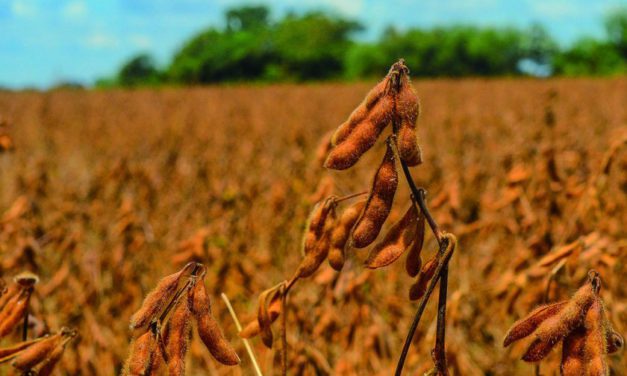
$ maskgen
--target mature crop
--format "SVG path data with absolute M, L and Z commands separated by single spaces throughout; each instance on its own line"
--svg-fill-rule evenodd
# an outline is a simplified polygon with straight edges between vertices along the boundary
M 0 339 L 14 334 L 19 329 L 23 341 L 0 348 L 0 364 L 7 363 L 20 373 L 28 375 L 33 374 L 45 376 L 50 375 L 63 355 L 67 343 L 77 336 L 77 331 L 64 327 L 58 333 L 43 335 L 28 341 L 29 318 L 31 318 L 29 311 L 31 297 L 39 280 L 37 276 L 31 273 L 25 272 L 14 277 L 13 282 L 7 287 L 0 281 Z
M 413 200 L 401 161 L 405 161 L 417 187 L 428 187 L 425 203 L 443 235 L 455 234 L 458 247 L 450 259 L 445 327 L 437 322 L 439 298 L 426 305 L 406 355 L 403 374 L 423 374 L 434 368 L 431 356 L 440 326 L 446 328 L 446 366 L 454 375 L 530 375 L 538 366 L 542 374 L 559 374 L 563 358 L 576 368 L 582 351 L 604 361 L 609 373 L 620 375 L 627 366 L 622 346 L 627 314 L 626 266 L 627 178 L 627 82 L 624 78 L 590 79 L 413 81 L 409 84 L 420 96 L 420 114 L 414 133 L 421 164 L 411 167 L 412 153 L 401 154 L 404 127 L 394 130 L 396 103 L 390 111 L 390 121 L 367 151 L 349 168 L 339 171 L 321 168 L 334 147 L 330 140 L 336 126 L 346 122 L 376 83 L 213 87 L 96 91 L 0 92 L 0 132 L 12 147 L 0 152 L 0 275 L 11 292 L 14 276 L 28 270 L 40 278 L 29 298 L 28 311 L 0 342 L 0 354 L 19 352 L 71 326 L 80 335 L 47 355 L 56 372 L 73 375 L 120 375 L 132 348 L 130 339 L 141 335 L 148 346 L 152 340 L 151 324 L 130 330 L 129 321 L 161 279 L 194 262 L 205 266 L 204 287 L 213 304 L 211 312 L 241 362 L 237 367 L 220 364 L 202 340 L 193 314 L 180 304 L 163 322 L 160 336 L 170 338 L 171 363 L 161 365 L 161 372 L 195 374 L 246 375 L 256 372 L 246 346 L 255 354 L 257 367 L 264 375 L 280 372 L 283 361 L 289 375 L 388 375 L 394 373 L 414 314 L 433 282 L 438 293 L 438 254 L 443 252 L 422 209 Z M 598 294 L 604 308 L 587 311 L 584 324 L 556 343 L 541 361 L 530 363 L 521 360 L 537 332 L 503 347 L 508 328 L 537 308 L 568 301 L 576 288 L 586 285 L 588 270 L 596 270 L 604 284 Z M 375 176 L 391 141 L 398 180 L 392 206 L 374 242 L 362 249 L 352 247 L 352 230 L 365 207 Z M 327 257 L 310 276 L 294 282 L 284 303 L 285 290 L 304 259 L 302 244 L 309 214 L 330 196 L 336 204 Z M 586 333 L 596 333 L 601 310 L 614 330 L 606 337 L 607 353 L 601 356 Z M 245 324 L 241 334 L 218 297 L 223 292 L 229 296 L 234 310 Z M 267 350 L 260 335 L 260 316 L 267 340 L 272 332 L 273 350 Z M 0 373 L 20 372 L 10 365 L 13 359 L 0 364 Z M 265 296 L 261 313 L 259 296 L 273 287 Z M 410 210 L 411 227 L 402 220 Z M 29 330 L 23 342 L 24 316 Z M 181 287 L 191 278 L 181 274 Z M 407 299 L 412 291 L 420 300 Z
M 417 141 L 416 128 L 419 112 L 418 97 L 409 80 L 409 70 L 401 60 L 392 66 L 386 77 L 371 90 L 363 101 L 351 114 L 348 120 L 340 125 L 331 138 L 330 149 L 324 141 L 318 149 L 329 152 L 324 166 L 330 169 L 344 170 L 354 165 L 376 142 L 383 131 L 390 126 L 393 133 L 386 139 L 386 152 L 374 176 L 367 200 L 363 206 L 359 203 L 345 210 L 338 223 L 335 211 L 338 203 L 356 196 L 352 195 L 339 199 L 331 196 L 316 204 L 309 217 L 303 238 L 304 258 L 291 279 L 263 292 L 259 298 L 257 320 L 249 324 L 240 335 L 245 339 L 259 334 L 267 347 L 272 347 L 273 341 L 272 324 L 281 314 L 284 318 L 281 326 L 282 338 L 281 359 L 282 373 L 287 374 L 287 353 L 286 302 L 289 291 L 298 280 L 312 276 L 334 249 L 328 263 L 339 272 L 343 266 L 347 247 L 356 249 L 368 247 L 377 239 L 392 209 L 399 182 L 397 162 L 401 167 L 411 192 L 410 208 L 398 222 L 392 225 L 385 236 L 373 246 L 365 263 L 367 267 L 374 269 L 389 265 L 410 249 L 406 268 L 411 276 L 415 276 L 421 263 L 420 254 L 424 241 L 425 218 L 438 243 L 440 250 L 419 274 L 418 280 L 410 289 L 410 299 L 422 299 L 402 351 L 395 374 L 401 375 L 411 341 L 435 284 L 441 279 L 440 290 L 437 339 L 433 354 L 435 373 L 444 375 L 448 374 L 444 344 L 447 291 L 448 264 L 457 244 L 455 236 L 441 231 L 427 208 L 424 189 L 416 187 L 408 167 L 422 163 L 421 151 Z
M 130 327 L 135 332 L 125 369 L 125 375 L 157 375 L 164 364 L 171 376 L 185 375 L 185 359 L 191 334 L 191 320 L 195 321 L 197 331 L 200 338 L 211 354 L 217 361 L 225 365 L 237 365 L 240 359 L 225 338 L 211 311 L 210 304 L 205 285 L 206 268 L 201 264 L 190 262 L 178 272 L 163 278 L 152 292 L 147 295 L 139 310 L 132 315 Z
M 503 344 L 507 346 L 530 335 L 534 335 L 533 341 L 529 345 L 522 358 L 528 362 L 535 362 L 544 359 L 557 343 L 563 342 L 561 373 L 566 376 L 587 375 L 606 375 L 610 372 L 604 355 L 616 352 L 622 348 L 624 342 L 621 335 L 614 330 L 606 317 L 604 305 L 599 296 L 601 282 L 597 272 L 591 271 L 589 275 L 589 281 L 575 293 L 569 301 L 555 303 L 550 305 L 541 307 L 533 311 L 525 318 L 514 324 L 507 334 Z

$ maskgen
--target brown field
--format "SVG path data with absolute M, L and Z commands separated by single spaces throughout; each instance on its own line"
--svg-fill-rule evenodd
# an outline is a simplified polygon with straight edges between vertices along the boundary
M 5 280 L 26 269 L 41 276 L 32 301 L 32 314 L 46 326 L 33 328 L 32 335 L 69 326 L 77 328 L 81 337 L 69 345 L 61 364 L 64 375 L 118 375 L 128 351 L 130 316 L 161 277 L 174 272 L 190 259 L 208 265 L 207 281 L 215 315 L 242 359 L 241 367 L 225 367 L 214 361 L 196 338 L 192 343 L 188 374 L 253 375 L 251 364 L 219 293 L 227 292 L 242 322 L 254 319 L 258 293 L 288 278 L 299 264 L 302 230 L 319 188 L 333 178 L 335 195 L 366 190 L 384 149 L 383 139 L 349 172 L 326 172 L 316 159 L 316 149 L 323 135 L 346 119 L 372 83 L 115 91 L 0 92 L 0 115 L 9 125 L 0 131 L 11 137 L 16 150 L 0 154 L 0 275 Z M 520 343 L 504 350 L 501 342 L 510 325 L 543 301 L 549 274 L 561 259 L 566 260 L 550 290 L 550 301 L 563 300 L 580 286 L 590 268 L 600 272 L 603 283 L 602 295 L 615 330 L 627 334 L 627 148 L 619 145 L 627 136 L 627 79 L 414 81 L 422 102 L 422 116 L 417 126 L 426 162 L 412 170 L 418 184 L 428 188 L 431 210 L 441 227 L 457 235 L 461 244 L 450 265 L 447 340 L 449 366 L 454 375 L 531 375 L 534 367 L 520 360 L 524 347 Z M 353 251 L 341 274 L 325 264 L 317 274 L 293 287 L 287 321 L 291 375 L 301 368 L 306 375 L 390 375 L 393 371 L 417 303 L 408 301 L 409 279 L 401 262 L 373 272 L 362 267 L 367 251 Z M 435 306 L 433 297 L 413 342 L 405 374 L 421 374 L 431 367 L 430 351 L 435 337 Z M 258 337 L 251 340 L 263 370 L 272 375 L 274 350 L 265 349 Z M 557 375 L 560 352 L 557 348 L 542 365 L 543 375 Z M 408 199 L 408 187 L 401 185 L 391 217 L 399 218 Z M 627 358 L 622 354 L 610 356 L 613 375 L 625 374 Z M 436 249 L 433 237 L 426 238 L 425 254 Z M 4 345 L 17 341 L 18 332 L 0 343 Z M 0 374 L 11 368 L 0 364 Z

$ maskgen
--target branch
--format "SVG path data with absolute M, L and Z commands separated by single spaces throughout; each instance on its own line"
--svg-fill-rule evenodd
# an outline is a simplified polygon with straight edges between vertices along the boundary
M 411 325 L 402 350 L 396 370 L 395 375 L 400 376 L 413 338 L 418 325 L 426 307 L 426 305 L 436 285 L 440 279 L 454 251 L 454 247 L 449 247 L 448 239 L 444 238 L 441 242 L 437 257 L 439 258 L 437 267 L 434 276 L 431 280 L 425 293 L 419 303 L 417 312 Z
M 438 312 L 437 319 L 436 342 L 433 352 L 433 357 L 438 376 L 439 375 L 448 376 L 448 371 L 446 363 L 445 342 L 446 314 L 447 296 L 448 274 L 448 262 L 446 262 L 442 270 L 439 291 Z
M 400 163 L 405 177 L 411 192 L 414 198 L 437 240 L 440 246 L 442 242 L 442 233 L 438 225 L 429 210 L 426 204 L 426 196 L 427 192 L 424 188 L 416 186 L 408 166 L 400 157 L 396 144 L 396 135 L 392 134 L 386 141 L 392 146 L 396 156 Z M 394 125 L 394 126 L 396 130 L 396 125 Z

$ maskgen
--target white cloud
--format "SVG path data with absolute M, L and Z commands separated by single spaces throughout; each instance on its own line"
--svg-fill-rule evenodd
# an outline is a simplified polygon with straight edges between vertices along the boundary
M 32 1 L 26 0 L 14 0 L 11 4 L 11 10 L 14 15 L 20 17 L 31 17 L 36 15 L 38 11 L 37 7 Z
M 143 49 L 147 49 L 152 47 L 153 45 L 151 38 L 145 35 L 138 34 L 134 34 L 129 37 L 129 40 L 132 45 L 137 48 Z
M 63 16 L 70 19 L 79 19 L 84 18 L 87 14 L 88 9 L 86 4 L 82 1 L 72 1 L 64 6 L 62 12 Z
M 101 32 L 97 32 L 88 36 L 84 41 L 87 46 L 91 48 L 98 49 L 114 48 L 118 46 L 118 41 L 116 37 L 112 35 Z

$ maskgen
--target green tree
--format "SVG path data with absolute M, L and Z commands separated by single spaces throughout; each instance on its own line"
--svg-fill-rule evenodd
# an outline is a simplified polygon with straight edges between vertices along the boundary
M 607 16 L 605 22 L 606 31 L 608 35 L 609 43 L 617 49 L 624 59 L 627 59 L 627 8 L 618 8 Z
M 515 29 L 480 28 L 469 26 L 450 26 L 428 29 L 411 29 L 405 32 L 399 32 L 393 28 L 387 28 L 376 45 L 355 46 L 347 55 L 347 76 L 353 77 L 377 75 L 384 71 L 388 61 L 394 61 L 400 57 L 404 57 L 414 76 L 458 76 L 477 75 L 482 76 L 512 74 L 518 74 L 518 62 L 529 54 L 525 44 L 525 33 Z
M 309 79 L 321 79 L 341 76 L 346 52 L 353 43 L 350 37 L 355 32 L 362 28 L 358 23 L 318 12 L 314 12 L 299 16 L 290 13 L 273 28 L 272 42 L 276 50 L 277 58 L 274 68 L 282 72 L 286 78 L 302 80 Z
M 524 35 L 523 46 L 525 58 L 533 61 L 539 64 L 549 64 L 555 54 L 559 51 L 559 47 L 555 40 L 550 35 L 544 26 L 540 24 L 534 23 Z
M 234 31 L 249 30 L 262 29 L 268 27 L 269 23 L 268 19 L 269 15 L 269 8 L 262 6 L 243 6 L 245 7 L 232 8 L 226 11 L 227 31 Z
M 616 48 L 610 43 L 590 38 L 583 38 L 575 43 L 572 47 L 556 55 L 553 61 L 554 70 L 556 74 L 576 76 L 581 75 L 610 75 L 625 72 L 625 61 Z
M 196 36 L 186 43 L 180 51 L 176 53 L 168 69 L 168 76 L 176 82 L 189 83 L 207 83 L 225 81 L 237 81 L 257 79 L 262 76 L 266 66 L 271 59 L 273 54 L 268 38 L 267 31 L 254 31 L 246 30 L 227 32 L 223 32 L 213 29 L 209 29 Z
M 169 79 L 175 82 L 188 83 L 209 83 L 227 81 L 242 81 L 259 79 L 263 76 L 267 66 L 272 61 L 274 54 L 270 39 L 269 8 L 262 6 L 247 6 L 229 9 L 225 15 L 227 26 L 224 31 L 213 28 L 204 30 L 185 43 L 179 51 L 175 54 L 167 72 Z
M 145 54 L 140 54 L 132 58 L 121 67 L 116 80 L 123 86 L 133 86 L 158 83 L 159 79 L 159 71 L 153 59 L 150 55 L 143 53 Z
M 390 59 L 386 53 L 382 52 L 378 43 L 363 43 L 361 44 L 354 44 L 347 52 L 345 56 L 344 71 L 345 77 L 350 79 L 367 78 L 376 78 L 384 75 L 389 67 L 389 61 L 394 61 L 394 59 Z

